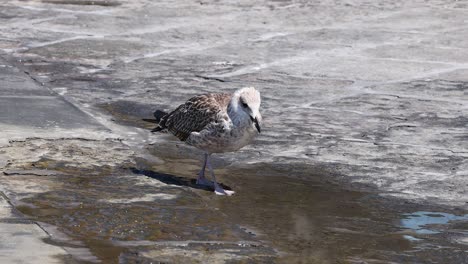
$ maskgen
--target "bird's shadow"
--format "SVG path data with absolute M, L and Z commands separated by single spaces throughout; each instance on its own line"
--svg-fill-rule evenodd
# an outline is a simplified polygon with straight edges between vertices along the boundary
M 201 185 L 196 184 L 196 179 L 189 178 L 183 177 L 167 174 L 156 172 L 151 170 L 132 168 L 130 169 L 134 174 L 143 175 L 155 179 L 169 185 L 186 186 L 191 188 L 203 190 L 208 191 L 214 191 L 214 188 L 209 186 Z M 227 190 L 231 190 L 230 187 L 218 182 L 218 183 L 222 188 Z

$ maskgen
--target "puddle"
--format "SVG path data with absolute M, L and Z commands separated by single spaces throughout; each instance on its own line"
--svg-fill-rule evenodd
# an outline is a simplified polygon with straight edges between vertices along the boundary
M 468 214 L 463 215 L 459 216 L 452 214 L 440 212 L 435 212 L 420 211 L 408 214 L 405 214 L 403 219 L 401 221 L 401 226 L 415 231 L 418 234 L 437 234 L 442 232 L 445 230 L 439 230 L 440 225 L 445 225 L 452 221 L 463 221 L 468 222 Z M 468 235 L 468 230 L 466 230 L 466 234 Z
M 437 263 L 457 263 L 468 257 L 467 246 L 452 243 L 447 237 L 430 241 L 424 240 L 424 249 L 417 244 L 423 240 L 405 233 L 398 224 L 405 208 L 390 200 L 384 200 L 374 193 L 345 190 L 337 185 L 329 183 L 325 179 L 332 176 L 312 167 L 297 166 L 294 177 L 290 178 L 288 166 L 262 164 L 245 166 L 233 164 L 227 168 L 217 167 L 217 176 L 221 182 L 236 191 L 236 195 L 226 199 L 214 196 L 209 192 L 198 192 L 209 206 L 218 210 L 258 239 L 278 250 L 279 254 L 276 260 L 280 263 L 366 263 L 370 262 L 383 263 L 391 262 L 400 263 L 424 262 L 429 259 Z M 160 171 L 194 178 L 199 161 L 166 159 L 166 163 L 152 168 Z M 188 173 L 189 167 L 192 173 Z
M 252 171 L 257 171 L 261 168 L 256 168 L 252 170 L 230 171 L 225 177 L 225 181 L 229 181 L 239 194 L 233 199 L 216 201 L 217 206 L 238 224 L 254 229 L 260 239 L 267 241 L 284 253 L 279 259 L 281 263 L 334 263 L 348 260 L 350 257 L 369 258 L 383 260 L 389 258 L 384 252 L 398 252 L 410 250 L 411 246 L 400 236 L 396 234 L 397 230 L 390 225 L 393 215 L 389 212 L 382 211 L 379 207 L 366 206 L 365 202 L 371 199 L 372 194 L 345 190 L 341 189 L 337 186 L 303 180 L 289 179 L 285 177 L 262 175 L 250 176 Z M 381 251 L 378 255 L 373 252 Z
M 29 173 L 33 170 L 49 170 L 54 174 L 36 173 L 27 177 L 21 174 L 3 175 L 0 179 L 12 183 L 14 178 L 17 187 L 10 187 L 16 208 L 31 219 L 51 226 L 64 235 L 47 242 L 69 248 L 77 262 L 98 261 L 105 263 L 142 263 L 159 262 L 168 263 L 187 262 L 191 255 L 197 260 L 210 259 L 211 263 L 397 263 L 464 263 L 468 257 L 468 246 L 461 234 L 466 228 L 466 214 L 435 213 L 400 200 L 383 198 L 372 192 L 352 191 L 333 183 L 333 175 L 310 165 L 274 162 L 257 164 L 228 163 L 218 157 L 213 159 L 218 181 L 237 192 L 233 197 L 214 196 L 213 191 L 193 185 L 201 162 L 190 158 L 183 148 L 173 149 L 151 146 L 151 153 L 163 162 L 155 164 L 144 160 L 132 161 L 129 149 L 125 152 L 129 156 L 115 157 L 114 153 L 124 153 L 119 142 L 77 142 L 72 140 L 53 143 L 31 140 L 17 143 L 18 148 L 24 149 L 42 147 L 48 158 L 39 160 L 22 155 L 21 164 L 12 167 L 16 172 Z M 47 180 L 42 182 L 47 186 L 31 194 L 23 187 L 29 182 L 35 182 L 34 177 Z M 93 166 L 89 167 L 89 158 L 94 159 Z M 71 241 L 64 241 L 63 237 L 69 237 Z

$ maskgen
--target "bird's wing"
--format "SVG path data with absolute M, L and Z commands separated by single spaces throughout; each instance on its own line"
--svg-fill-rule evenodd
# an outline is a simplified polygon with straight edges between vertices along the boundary
M 206 94 L 193 97 L 173 111 L 162 118 L 159 124 L 159 130 L 167 128 L 170 132 L 176 136 L 181 140 L 184 141 L 189 137 L 192 132 L 198 132 L 204 129 L 208 125 L 216 122 L 221 112 L 227 112 L 227 106 L 229 103 L 231 95 L 229 94 Z

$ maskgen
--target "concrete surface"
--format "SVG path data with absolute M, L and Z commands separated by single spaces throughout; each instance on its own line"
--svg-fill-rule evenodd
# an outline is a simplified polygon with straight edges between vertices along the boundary
M 0 145 L 8 145 L 8 140 L 23 139 L 27 137 L 41 137 L 48 138 L 67 137 L 71 134 L 75 137 L 92 134 L 96 136 L 109 132 L 98 123 L 78 109 L 47 89 L 38 85 L 26 74 L 0 58 L 0 80 L 1 85 L 0 96 L 0 120 L 2 131 L 2 137 L 0 141 Z M 4 194 L 6 185 L 2 185 L 0 201 L 0 263 L 55 263 L 74 262 L 67 251 L 63 247 L 44 243 L 44 239 L 50 238 L 49 234 L 36 223 L 22 216 L 6 199 Z M 25 158 L 25 153 L 16 153 L 18 159 L 0 150 L 0 164 L 3 169 L 11 162 L 18 162 L 20 158 Z M 36 192 L 29 188 L 30 184 L 26 183 L 21 186 L 30 194 Z M 35 171 L 14 171 L 9 174 L 29 174 Z M 86 127 L 87 133 L 80 133 L 82 127 Z M 5 175 L 9 175 L 7 170 L 2 171 Z
M 2 137 L 0 140 L 0 145 L 9 140 L 22 139 L 29 137 L 55 137 L 59 134 L 63 137 L 78 137 L 83 136 L 104 138 L 110 136 L 110 131 L 108 131 L 99 123 L 85 113 L 45 87 L 42 87 L 23 71 L 19 70 L 14 64 L 10 63 L 3 58 L 0 58 L 0 79 L 1 83 L 0 98 L 0 122 L 2 125 Z
M 213 252 L 212 263 L 234 260 L 287 261 L 300 263 L 367 262 L 373 261 L 459 263 L 466 260 L 466 220 L 438 226 L 441 235 L 423 236 L 416 233 L 402 234 L 395 223 L 417 211 L 449 212 L 466 216 L 468 201 L 468 30 L 466 24 L 468 5 L 466 1 L 261 1 L 96 1 L 74 0 L 20 1 L 8 0 L 0 3 L 0 129 L 0 165 L 5 174 L 1 180 L 2 189 L 23 214 L 55 227 L 71 238 L 59 243 L 75 261 L 142 262 L 155 260 L 177 262 L 188 254 L 203 262 L 203 251 Z M 164 135 L 151 135 L 147 130 L 152 124 L 141 121 L 157 109 L 169 109 L 198 93 L 228 91 L 252 84 L 261 90 L 265 130 L 254 144 L 235 154 L 218 155 L 215 160 L 221 180 L 244 195 L 227 201 L 211 199 L 207 191 L 198 189 L 190 182 L 198 168 L 199 153 Z M 180 241 L 199 241 L 183 244 L 145 244 L 140 241 Z M 244 251 L 231 243 L 246 240 L 248 245 Z M 194 232 L 179 225 L 200 226 Z M 147 215 L 140 224 L 130 224 L 140 220 L 139 215 Z M 354 210 L 343 210 L 343 203 Z
M 48 234 L 37 224 L 27 219 L 22 218 L 13 212 L 14 210 L 10 204 L 4 197 L 0 197 L 0 262 L 5 263 L 63 263 L 67 258 L 68 253 L 61 247 L 44 243 L 42 239 L 47 238 Z
M 467 207 L 467 143 L 466 138 L 468 109 L 466 92 L 467 54 L 466 4 L 462 1 L 385 1 L 373 4 L 362 1 L 333 2 L 329 1 L 302 2 L 298 1 L 185 2 L 169 1 L 155 3 L 143 0 L 130 2 L 108 1 L 104 4 L 89 5 L 86 1 L 8 1 L 3 3 L 0 47 L 18 61 L 34 79 L 64 95 L 79 107 L 118 103 L 123 100 L 150 109 L 169 108 L 198 93 L 232 90 L 240 86 L 253 85 L 261 89 L 264 100 L 263 108 L 267 128 L 255 147 L 262 155 L 235 156 L 258 162 L 282 162 L 291 159 L 316 166 L 325 165 L 352 182 L 370 185 L 380 189 L 384 194 Z
M 4 78 L 1 83 L 2 91 L 0 98 L 0 122 L 2 130 L 2 144 L 0 148 L 0 162 L 2 173 L 0 177 L 1 202 L 0 211 L 0 235 L 3 241 L 0 245 L 0 261 L 7 263 L 113 263 L 122 258 L 127 262 L 168 258 L 168 252 L 173 252 L 170 258 L 182 260 L 186 252 L 199 251 L 197 259 L 208 259 L 212 263 L 222 263 L 229 259 L 266 263 L 278 255 L 270 246 L 262 244 L 235 223 L 206 204 L 189 186 L 198 187 L 192 183 L 178 183 L 176 179 L 165 183 L 163 175 L 153 173 L 148 177 L 137 169 L 137 160 L 145 158 L 160 164 L 159 159 L 148 157 L 148 153 L 140 148 L 128 147 L 136 140 L 128 137 L 129 145 L 122 143 L 118 136 L 127 135 L 124 128 L 114 133 L 77 107 L 33 80 L 11 63 L 3 60 Z M 144 244 L 146 240 L 179 240 L 181 236 L 191 242 Z M 124 250 L 129 248 L 141 250 L 141 256 L 136 258 Z M 105 245 L 98 245 L 88 240 L 108 241 L 110 235 L 113 239 Z M 119 243 L 120 239 L 134 241 L 130 243 Z M 16 84 L 20 79 L 24 86 Z M 108 253 L 105 248 L 114 248 Z M 181 219 L 174 223 L 174 217 Z M 8 197 L 8 201 L 1 197 Z

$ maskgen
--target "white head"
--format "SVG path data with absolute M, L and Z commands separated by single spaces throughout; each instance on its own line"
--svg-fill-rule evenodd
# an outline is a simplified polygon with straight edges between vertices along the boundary
M 246 87 L 238 90 L 234 93 L 230 103 L 230 110 L 234 112 L 237 118 L 242 120 L 246 120 L 260 133 L 261 129 L 260 126 L 262 119 L 261 115 L 259 111 L 261 101 L 260 94 L 254 87 Z

